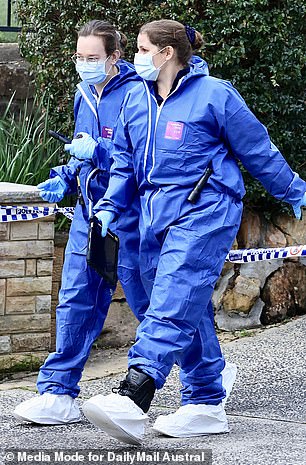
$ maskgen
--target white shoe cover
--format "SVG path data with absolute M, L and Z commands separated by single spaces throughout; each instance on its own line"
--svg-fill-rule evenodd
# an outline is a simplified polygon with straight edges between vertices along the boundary
M 145 426 L 148 421 L 148 417 L 129 397 L 116 394 L 111 394 L 106 396 L 100 395 L 94 396 L 84 403 L 82 409 L 88 420 L 111 436 L 125 443 L 139 445 L 144 435 Z
M 221 373 L 222 377 L 222 384 L 224 388 L 226 391 L 226 397 L 223 399 L 222 404 L 225 405 L 228 399 L 231 392 L 236 379 L 237 372 L 237 368 L 236 364 L 228 362 L 226 362 L 224 368 Z
M 36 396 L 17 405 L 13 413 L 16 419 L 38 424 L 51 425 L 58 425 L 78 422 L 81 420 L 80 411 L 76 401 L 70 395 L 59 395 L 47 393 L 41 394 L 43 395 Z
M 153 430 L 172 437 L 191 437 L 211 434 L 224 433 L 229 432 L 226 414 L 223 406 L 221 402 L 219 405 L 195 404 L 187 404 L 179 408 L 175 413 L 164 416 L 159 416 L 156 420 L 153 426 Z

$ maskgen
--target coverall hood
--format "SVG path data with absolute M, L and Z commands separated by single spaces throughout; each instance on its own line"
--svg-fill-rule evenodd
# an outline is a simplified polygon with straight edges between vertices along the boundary
M 191 58 L 190 65 L 190 69 L 191 67 L 190 73 L 191 75 L 196 74 L 198 74 L 209 75 L 209 71 L 207 62 L 200 57 L 199 56 L 193 55 Z

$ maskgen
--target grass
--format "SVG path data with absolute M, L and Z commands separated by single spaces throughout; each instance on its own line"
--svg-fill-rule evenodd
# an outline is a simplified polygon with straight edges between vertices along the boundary
M 6 32 L 0 31 L 0 43 L 6 43 L 17 42 L 18 40 L 18 33 L 14 32 Z M 7 0 L 0 0 L 0 26 L 6 26 L 7 24 Z M 12 27 L 17 25 L 15 16 L 14 15 L 14 1 L 12 4 L 12 12 L 11 23 Z

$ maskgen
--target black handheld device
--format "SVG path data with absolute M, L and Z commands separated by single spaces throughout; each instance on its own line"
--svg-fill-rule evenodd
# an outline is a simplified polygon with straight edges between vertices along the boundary
M 189 195 L 187 199 L 187 200 L 193 204 L 195 204 L 197 201 L 203 189 L 209 178 L 213 172 L 212 168 L 208 167 L 207 167 L 203 175 L 196 184 L 194 188 Z
M 94 216 L 90 218 L 89 225 L 87 253 L 87 263 L 102 277 L 111 285 L 115 287 L 117 280 L 117 270 L 119 246 L 119 237 L 109 230 L 108 229 L 106 237 L 102 237 L 101 232 L 102 226 L 98 219 Z
M 58 132 L 51 130 L 49 130 L 48 133 L 50 136 L 56 139 L 65 144 L 69 144 L 71 143 L 71 139 L 68 138 L 62 134 Z

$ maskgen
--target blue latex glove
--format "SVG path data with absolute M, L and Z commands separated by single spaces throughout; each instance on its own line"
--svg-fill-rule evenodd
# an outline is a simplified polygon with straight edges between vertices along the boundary
M 64 180 L 59 176 L 55 176 L 55 177 L 47 180 L 37 185 L 39 192 L 40 196 L 45 200 L 51 203 L 56 203 L 63 199 L 65 193 L 68 189 L 68 187 Z
M 73 139 L 70 144 L 65 144 L 64 149 L 70 153 L 70 155 L 74 156 L 80 160 L 91 159 L 93 155 L 98 144 L 98 142 L 93 139 L 90 135 L 84 132 L 79 132 L 81 133 L 77 133 L 76 138 Z
M 306 193 L 304 193 L 304 194 L 300 201 L 291 207 L 293 207 L 294 214 L 297 219 L 301 220 L 302 218 L 302 207 L 305 207 L 306 205 Z
M 109 228 L 110 223 L 114 220 L 115 216 L 115 214 L 111 212 L 103 210 L 102 210 L 95 214 L 95 215 L 99 221 L 102 225 L 102 231 L 101 233 L 102 237 L 105 237 L 107 233 L 107 229 Z

